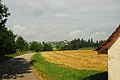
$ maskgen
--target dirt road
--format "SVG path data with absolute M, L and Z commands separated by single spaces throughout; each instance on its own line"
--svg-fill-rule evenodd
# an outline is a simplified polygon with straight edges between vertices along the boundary
M 27 54 L 23 54 L 25 55 L 18 56 L 13 59 L 8 60 L 4 62 L 0 65 L 0 80 L 38 80 L 34 73 L 33 74 L 32 68 L 29 63 L 30 58 L 36 53 L 29 53 Z

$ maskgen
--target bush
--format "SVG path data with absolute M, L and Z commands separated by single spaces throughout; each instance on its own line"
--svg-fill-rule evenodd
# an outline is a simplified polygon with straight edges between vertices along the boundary
M 50 44 L 45 43 L 44 46 L 44 51 L 52 51 L 52 45 Z
M 42 51 L 43 51 L 43 47 L 42 44 L 35 41 L 34 41 L 30 43 L 30 50 L 37 52 Z

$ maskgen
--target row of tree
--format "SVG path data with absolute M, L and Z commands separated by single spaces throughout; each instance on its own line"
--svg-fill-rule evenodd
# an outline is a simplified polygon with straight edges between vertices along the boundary
M 104 40 L 97 41 L 93 41 L 93 39 L 92 38 L 87 40 L 81 39 L 77 38 L 79 39 L 75 39 L 71 41 L 62 41 L 62 43 L 58 42 L 51 42 L 53 43 L 49 42 L 45 42 L 47 43 L 43 42 L 41 43 L 36 41 L 30 42 L 28 45 L 28 42 L 24 40 L 20 35 L 18 38 L 17 36 L 17 39 L 15 43 L 16 47 L 14 47 L 18 50 L 16 51 L 24 51 L 29 50 L 38 52 L 41 51 L 52 51 L 54 47 L 50 44 L 52 44 L 56 45 L 57 50 L 77 50 L 81 48 L 89 48 L 87 47 L 91 48 L 95 48 L 94 49 L 98 47 L 98 46 L 104 42 Z
M 52 45 L 44 42 L 40 43 L 36 41 L 32 41 L 34 42 L 30 42 L 29 47 L 30 50 L 33 51 L 37 52 L 42 51 L 52 51 Z
M 15 46 L 17 47 L 15 47 L 17 51 L 28 51 L 29 50 L 37 52 L 42 51 L 52 51 L 52 45 L 44 42 L 42 43 L 35 41 L 29 43 L 22 38 L 22 36 L 18 36 L 16 41 L 15 44 L 16 42 Z
M 68 43 L 68 44 L 60 48 L 60 50 L 77 50 L 81 48 L 85 48 L 89 47 L 96 48 L 102 43 L 105 41 L 103 40 L 97 41 L 93 41 L 93 39 L 83 40 L 85 39 L 81 39 L 77 38 L 79 39 L 75 39 L 69 42 Z

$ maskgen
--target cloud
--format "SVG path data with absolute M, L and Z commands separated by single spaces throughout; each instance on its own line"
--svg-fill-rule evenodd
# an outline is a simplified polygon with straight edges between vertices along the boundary
M 27 40 L 27 38 L 31 38 L 36 37 L 39 33 L 40 35 L 40 29 L 35 26 L 31 26 L 29 29 L 28 26 L 24 26 L 19 24 L 18 25 L 14 25 L 12 28 L 13 32 L 19 36 L 19 35 L 25 37 Z M 37 29 L 38 29 L 38 30 L 37 31 Z
M 46 33 L 40 35 L 40 36 L 43 42 L 44 41 L 55 41 L 66 40 L 67 38 L 67 34 L 65 32 L 58 30 L 60 31 L 55 30 L 57 31 L 53 31 Z
M 67 39 L 66 35 L 68 35 L 64 32 L 59 30 L 49 31 L 47 31 L 51 29 L 47 28 L 42 29 L 42 28 L 35 25 L 33 26 L 26 26 L 18 24 L 19 25 L 14 25 L 12 28 L 12 29 L 15 35 L 16 34 L 19 36 L 23 36 L 28 42 L 29 40 L 29 42 L 34 40 L 39 41 L 56 41 L 63 40 Z
M 89 37 L 92 38 L 95 40 L 100 40 L 107 39 L 109 35 L 107 34 L 109 33 L 103 32 L 96 32 L 94 33 Z
M 68 36 L 74 39 L 75 38 L 81 38 L 79 37 L 83 38 L 84 34 L 84 32 L 80 31 L 76 31 L 78 30 L 74 31 L 73 31 L 68 34 Z
M 113 30 L 119 24 L 120 20 L 119 21 L 120 15 L 120 4 L 119 6 L 120 0 L 95 0 L 85 1 L 87 0 L 3 0 L 4 3 L 8 6 L 11 13 L 11 15 L 8 20 L 7 26 L 15 32 L 16 34 L 24 36 L 28 41 L 37 40 L 39 41 L 44 40 L 48 41 L 51 40 L 60 40 L 77 38 L 78 37 L 87 38 L 104 39 L 108 36 L 104 36 L 107 35 L 109 35 Z M 102 37 L 97 37 L 97 36 L 101 36 Z

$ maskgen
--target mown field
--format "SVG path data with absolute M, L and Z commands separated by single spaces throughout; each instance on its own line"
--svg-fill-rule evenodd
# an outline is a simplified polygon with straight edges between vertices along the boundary
M 47 52 L 43 52 L 41 53 L 42 57 L 46 58 L 44 59 L 52 63 L 59 64 L 73 68 L 77 69 L 81 69 L 94 70 L 107 70 L 108 68 L 108 58 L 106 57 L 109 57 L 105 54 L 98 55 L 96 51 L 90 50 L 74 50 L 70 51 L 57 51 Z
M 32 59 L 33 63 L 32 63 L 35 68 L 37 69 L 40 74 L 46 78 L 46 80 L 108 80 L 107 75 L 107 55 L 97 55 L 97 53 L 90 50 L 78 50 L 76 51 L 61 51 L 45 52 L 39 53 L 34 55 Z

